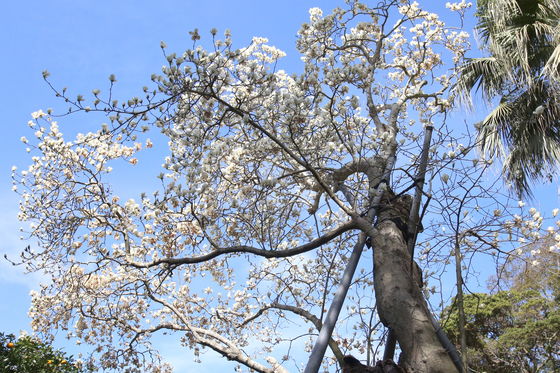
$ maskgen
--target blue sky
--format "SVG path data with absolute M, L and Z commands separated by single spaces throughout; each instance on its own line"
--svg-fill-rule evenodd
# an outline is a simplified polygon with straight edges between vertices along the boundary
M 308 22 L 308 9 L 317 6 L 327 12 L 337 6 L 344 6 L 344 1 L 322 0 L 309 0 L 259 1 L 253 0 L 161 1 L 51 1 L 22 0 L 3 3 L 1 8 L 0 37 L 3 54 L 0 64 L 0 106 L 4 115 L 0 170 L 0 253 L 14 259 L 29 242 L 20 241 L 20 223 L 17 218 L 19 196 L 12 192 L 11 167 L 26 168 L 31 160 L 20 140 L 22 136 L 32 137 L 27 124 L 31 118 L 30 113 L 40 109 L 54 108 L 55 112 L 62 113 L 69 106 L 57 98 L 42 78 L 41 71 L 47 69 L 51 74 L 50 80 L 58 89 L 67 85 L 70 96 L 83 93 L 89 96 L 92 89 L 107 90 L 109 74 L 115 74 L 118 82 L 114 92 L 121 100 L 140 94 L 142 85 L 149 85 L 151 73 L 158 72 L 165 62 L 159 46 L 162 39 L 168 46 L 168 51 L 180 53 L 193 45 L 188 32 L 198 28 L 202 38 L 210 38 L 209 30 L 215 26 L 221 36 L 227 27 L 232 31 L 234 46 L 241 48 L 249 44 L 253 36 L 267 37 L 270 44 L 289 53 L 281 67 L 289 73 L 300 71 L 302 64 L 295 50 L 296 34 L 302 22 Z M 0 332 L 17 333 L 21 330 L 30 330 L 27 315 L 30 290 L 37 289 L 40 275 L 23 276 L 21 267 L 14 268 L 2 258 L 0 265 Z M 181 351 L 175 340 L 163 340 L 160 346 L 178 372 L 187 372 L 191 369 L 200 372 L 209 371 L 218 367 L 222 360 L 193 366 L 191 352 Z M 100 126 L 100 117 L 72 116 L 57 119 L 63 133 L 82 131 L 89 125 Z M 557 181 L 537 193 L 536 205 L 547 208 L 558 205 Z M 428 9 L 442 14 L 446 12 L 443 0 L 427 4 Z M 472 10 L 465 30 L 470 33 L 474 24 Z M 65 345 L 62 337 L 54 346 Z M 80 350 L 67 348 L 75 354 Z

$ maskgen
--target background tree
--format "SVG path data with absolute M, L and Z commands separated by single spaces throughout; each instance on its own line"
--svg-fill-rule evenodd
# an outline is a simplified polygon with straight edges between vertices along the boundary
M 560 317 L 559 297 L 560 293 L 560 259 L 556 245 L 556 239 L 551 235 L 530 245 L 518 256 L 510 256 L 498 272 L 500 274 L 489 281 L 489 287 L 494 291 L 490 293 L 473 293 L 466 296 L 464 302 L 467 343 L 469 350 L 469 366 L 476 371 L 509 372 L 554 372 L 560 370 L 560 345 L 559 341 Z M 459 341 L 457 304 L 455 298 L 453 303 L 443 311 L 444 327 L 449 337 L 457 345 Z
M 384 335 L 380 323 L 395 331 L 402 352 L 400 365 L 416 372 L 449 372 L 455 369 L 437 340 L 424 294 L 430 294 L 405 243 L 410 209 L 406 193 L 415 187 L 423 129 L 434 126 L 434 141 L 429 153 L 427 197 L 440 196 L 431 228 L 439 224 L 441 238 L 442 211 L 456 218 L 465 206 L 451 191 L 473 188 L 487 164 L 468 155 L 473 145 L 467 128 L 453 132 L 445 120 L 454 103 L 455 68 L 468 48 L 467 33 L 447 28 L 437 15 L 421 10 L 416 3 L 386 1 L 372 7 L 355 1 L 325 17 L 317 7 L 310 10 L 311 20 L 301 27 L 297 44 L 305 66 L 302 74 L 288 75 L 278 68 L 283 53 L 257 37 L 247 48 L 234 49 L 228 29 L 221 40 L 213 29 L 209 52 L 197 43 L 206 42 L 204 34 L 191 30 L 193 47 L 180 56 L 163 51 L 167 60 L 161 75 L 153 74 L 154 88 L 144 87 L 144 94 L 121 103 L 113 98 L 114 75 L 109 76 L 111 87 L 105 97 L 95 88 L 90 106 L 82 94 L 72 99 L 66 89 L 54 90 L 76 111 L 107 115 L 99 130 L 66 141 L 51 111 L 36 111 L 29 123 L 37 140 L 22 139 L 34 155 L 29 169 L 14 172 L 15 188 L 22 196 L 20 219 L 29 222 L 28 232 L 40 243 L 21 254 L 28 271 L 44 271 L 52 280 L 32 296 L 33 328 L 50 336 L 54 330 L 68 330 L 68 336 L 96 346 L 97 364 L 105 370 L 166 371 L 149 341 L 155 332 L 180 332 L 183 344 L 193 349 L 197 359 L 208 348 L 248 369 L 263 372 L 279 371 L 296 349 L 309 352 L 358 235 L 370 238 L 375 255 L 368 251 L 369 264 L 354 278 L 346 309 L 331 342 L 332 352 L 340 362 L 344 353 L 354 351 L 365 354 L 371 364 Z M 111 186 L 113 169 L 142 166 L 142 151 L 158 157 L 162 144 L 170 149 L 162 158 L 161 188 L 149 196 L 144 193 L 135 199 L 117 194 Z M 488 247 L 497 247 L 499 233 L 513 228 L 502 226 L 502 212 L 492 212 L 496 194 L 482 188 L 480 195 L 470 194 L 469 206 L 477 210 L 484 197 L 492 201 L 476 215 L 478 235 Z M 431 252 L 425 243 L 422 252 L 450 259 L 448 245 Z M 366 217 L 373 208 L 379 211 L 374 227 Z M 461 14 L 467 6 L 463 3 L 449 6 Z M 303 318 L 310 326 L 288 329 Z M 160 131 L 149 139 L 146 134 L 155 127 Z M 324 359 L 326 369 L 336 360 Z M 382 177 L 388 168 L 392 177 Z
M 73 373 L 85 372 L 86 370 L 82 368 L 82 364 L 80 360 L 74 361 L 72 356 L 66 356 L 62 351 L 53 349 L 51 345 L 43 342 L 36 338 L 28 335 L 17 338 L 12 334 L 6 335 L 0 332 L 0 373 L 48 373 L 53 372 L 60 373 L 64 372 Z
M 503 163 L 503 174 L 508 184 L 521 196 L 531 194 L 530 187 L 532 182 L 552 179 L 556 172 L 560 158 L 560 113 L 559 109 L 560 85 L 560 36 L 559 32 L 560 8 L 557 1 L 541 0 L 477 0 L 478 31 L 482 50 L 488 53 L 488 57 L 468 59 L 461 68 L 458 90 L 464 94 L 469 103 L 471 90 L 481 91 L 484 99 L 493 105 L 498 98 L 499 102 L 485 119 L 477 124 L 481 150 L 488 159 L 500 158 Z

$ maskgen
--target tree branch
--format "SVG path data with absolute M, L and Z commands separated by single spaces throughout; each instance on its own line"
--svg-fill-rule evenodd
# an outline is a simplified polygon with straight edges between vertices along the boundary
M 363 218 L 356 218 L 328 232 L 322 236 L 315 239 L 310 242 L 291 249 L 283 250 L 274 250 L 260 249 L 255 247 L 242 245 L 234 246 L 223 248 L 215 246 L 215 250 L 205 255 L 196 257 L 176 258 L 159 258 L 149 262 L 143 262 L 135 261 L 128 253 L 126 256 L 127 264 L 137 268 L 148 268 L 164 264 L 175 265 L 194 264 L 208 261 L 219 256 L 231 253 L 248 253 L 267 258 L 282 258 L 289 257 L 304 253 L 315 249 L 348 231 L 354 229 L 362 229 L 359 227 L 365 227 L 364 223 L 362 222 Z M 130 243 L 125 238 L 125 244 L 126 252 L 130 253 Z

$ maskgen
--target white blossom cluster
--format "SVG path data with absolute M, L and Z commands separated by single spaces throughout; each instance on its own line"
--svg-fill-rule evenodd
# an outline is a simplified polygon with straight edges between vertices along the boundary
M 319 8 L 310 9 L 310 22 L 303 24 L 296 43 L 305 65 L 301 75 L 290 75 L 276 67 L 285 53 L 271 46 L 266 38 L 255 38 L 247 48 L 234 49 L 229 29 L 207 51 L 199 45 L 181 55 L 165 54 L 168 63 L 151 79 L 158 87 L 143 98 L 136 97 L 120 104 L 116 100 L 104 102 L 96 88 L 94 106 L 82 106 L 83 96 L 72 102 L 79 111 L 108 113 L 110 121 L 97 132 L 78 136 L 74 142 L 65 141 L 55 121 L 41 111 L 32 114 L 33 141 L 21 138 L 33 155 L 31 167 L 18 173 L 14 168 L 14 189 L 22 196 L 20 220 L 30 223 L 28 234 L 38 240 L 38 247 L 21 254 L 28 271 L 46 271 L 53 279 L 33 295 L 31 314 L 34 329 L 47 332 L 61 328 L 78 341 L 98 346 L 98 365 L 104 369 L 139 371 L 168 371 L 151 348 L 150 335 L 157 332 L 181 332 L 183 344 L 194 349 L 196 362 L 205 347 L 258 372 L 274 372 L 267 362 L 274 357 L 285 362 L 291 342 L 285 328 L 301 320 L 310 324 L 304 335 L 311 338 L 337 287 L 358 231 L 368 223 L 359 212 L 368 209 L 388 159 L 399 152 L 416 160 L 420 132 L 453 107 L 455 97 L 450 90 L 455 78 L 453 70 L 469 47 L 467 33 L 449 30 L 437 15 L 424 11 L 416 2 L 397 5 L 389 1 L 372 6 L 352 0 L 346 9 L 338 8 L 325 17 Z M 162 162 L 161 189 L 149 197 L 116 196 L 109 183 L 113 163 L 138 164 L 137 152 L 152 149 L 152 141 L 137 142 L 138 136 L 156 126 L 167 138 L 169 153 Z M 369 330 L 379 323 L 374 310 L 372 266 L 367 264 L 355 278 L 342 325 L 361 325 L 350 332 L 339 329 L 335 337 L 344 352 L 370 350 L 377 333 Z M 395 191 L 414 182 L 406 174 L 392 182 Z M 341 181 L 352 191 L 356 203 L 350 203 L 339 191 Z M 446 162 L 467 153 L 458 145 L 448 152 Z M 195 43 L 205 37 L 196 29 L 190 33 Z M 409 111 L 422 126 L 413 131 Z M 153 352 L 156 360 L 143 359 L 141 351 Z M 301 342 L 308 351 L 312 342 Z
M 431 282 L 440 281 L 450 264 L 457 266 L 466 280 L 473 276 L 478 279 L 481 271 L 488 270 L 485 266 L 492 265 L 491 271 L 500 274 L 502 269 L 513 260 L 522 260 L 529 266 L 539 266 L 544 255 L 560 256 L 560 223 L 557 219 L 560 209 L 556 208 L 550 212 L 540 211 L 535 207 L 525 208 L 526 202 L 514 201 L 501 191 L 502 185 L 483 185 L 480 180 L 486 177 L 488 164 L 475 169 L 470 166 L 470 159 L 458 157 L 449 159 L 453 173 L 441 175 L 442 188 L 431 197 L 437 202 L 433 207 L 434 217 L 424 222 L 427 234 L 417 246 L 420 261 L 425 269 L 424 278 Z M 432 287 L 425 292 L 426 298 L 439 291 Z M 441 299 L 440 307 L 445 303 L 445 299 Z

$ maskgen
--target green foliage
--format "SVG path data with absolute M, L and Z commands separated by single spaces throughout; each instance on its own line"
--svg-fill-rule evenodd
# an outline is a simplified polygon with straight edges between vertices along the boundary
M 60 373 L 70 372 L 74 373 L 85 372 L 73 361 L 72 356 L 66 357 L 63 352 L 53 349 L 50 345 L 30 336 L 25 336 L 18 339 L 12 334 L 6 335 L 0 332 L 0 373 L 49 373 L 53 372 Z
M 560 256 L 554 246 L 548 247 L 547 240 L 543 240 L 537 245 L 531 246 L 526 253 L 507 262 L 500 271 L 500 278 L 490 279 L 491 288 L 504 289 L 491 294 L 483 293 L 474 293 L 464 297 L 465 323 L 469 367 L 475 372 L 505 372 L 509 373 L 526 372 L 560 372 L 560 273 L 559 265 Z M 459 319 L 455 298 L 453 303 L 443 311 L 444 330 L 454 344 L 459 347 Z
M 560 158 L 560 133 L 557 128 L 560 118 L 558 88 L 560 84 L 560 50 L 559 37 L 560 7 L 556 0 L 479 0 L 477 4 L 477 32 L 480 38 L 481 48 L 489 54 L 485 57 L 468 59 L 460 69 L 460 77 L 457 87 L 468 100 L 473 89 L 482 93 L 483 97 L 493 104 L 497 98 L 501 100 L 480 124 L 478 136 L 481 149 L 487 158 L 500 158 L 503 162 L 503 173 L 507 182 L 520 195 L 531 195 L 530 184 L 537 181 L 550 180 L 557 171 L 557 165 Z

